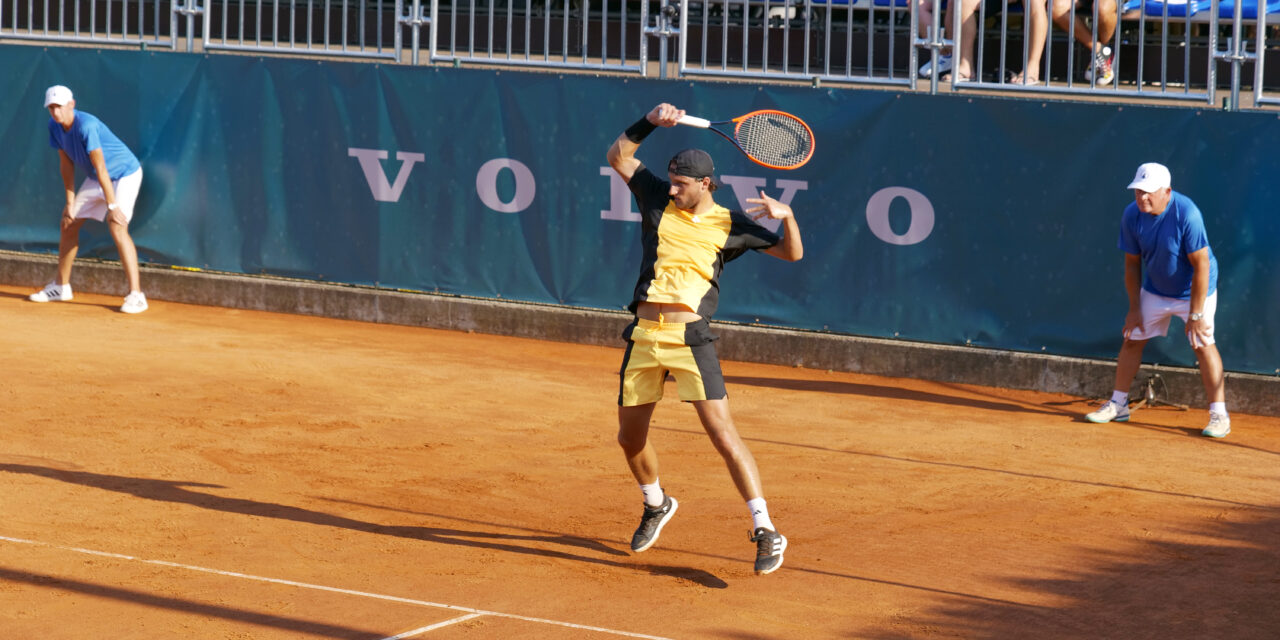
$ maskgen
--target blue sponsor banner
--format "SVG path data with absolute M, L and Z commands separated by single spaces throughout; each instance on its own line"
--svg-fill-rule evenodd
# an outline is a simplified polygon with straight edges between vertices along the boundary
M 146 176 L 131 229 L 144 262 L 613 310 L 627 305 L 640 259 L 637 219 L 629 192 L 607 167 L 604 152 L 622 130 L 661 100 L 715 121 L 760 108 L 777 108 L 803 116 L 818 137 L 814 161 L 794 172 L 772 171 L 753 164 L 713 133 L 685 127 L 655 131 L 638 155 L 659 170 L 680 148 L 703 146 L 716 159 L 721 203 L 735 208 L 761 190 L 792 204 L 800 221 L 807 257 L 795 264 L 750 254 L 726 267 L 718 318 L 859 335 L 1088 357 L 1115 357 L 1126 307 L 1122 254 L 1116 246 L 1120 213 L 1133 196 L 1125 187 L 1139 163 L 1158 160 L 1172 168 L 1174 187 L 1200 204 L 1220 267 L 1219 344 L 1228 370 L 1273 374 L 1280 365 L 1280 339 L 1265 318 L 1280 317 L 1279 224 L 1275 181 L 1280 125 L 1274 114 L 814 88 L 151 52 L 1 46 L 0 77 L 11 91 L 0 107 L 0 171 L 11 178 L 0 183 L 0 248 L 56 253 L 62 193 L 56 154 L 48 145 L 42 94 L 51 83 L 71 86 L 79 108 L 101 117 L 140 157 Z M 1194 355 L 1180 334 L 1149 344 L 1146 360 L 1190 366 Z M 115 256 L 102 225 L 87 225 L 81 255 Z

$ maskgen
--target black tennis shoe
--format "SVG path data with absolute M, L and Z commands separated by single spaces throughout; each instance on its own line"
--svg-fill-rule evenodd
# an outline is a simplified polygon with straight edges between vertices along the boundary
M 634 533 L 631 543 L 631 549 L 637 553 L 647 550 L 658 540 L 661 530 L 674 514 L 678 507 L 678 502 L 673 498 L 664 494 L 664 501 L 660 506 L 656 507 L 645 506 L 640 525 Z
M 762 575 L 771 573 L 782 566 L 784 558 L 783 554 L 788 545 L 786 537 L 774 531 L 761 527 L 756 529 L 750 537 L 750 541 L 757 543 L 757 555 L 754 566 L 755 574 Z

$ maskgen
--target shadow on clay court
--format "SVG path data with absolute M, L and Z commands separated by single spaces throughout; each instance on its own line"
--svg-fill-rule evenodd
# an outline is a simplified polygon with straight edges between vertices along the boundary
M 327 624 L 306 620 L 262 613 L 249 610 L 162 596 L 140 591 L 0 567 L 0 582 L 15 584 L 28 584 L 41 589 L 50 589 L 97 598 L 115 600 L 150 607 L 278 629 L 319 637 L 336 638 L 384 638 L 386 634 L 381 632 Z
M 983 600 L 1006 604 L 1017 604 L 1011 601 L 985 597 L 980 595 L 942 589 L 920 585 L 827 570 L 809 568 L 798 562 L 792 561 L 787 566 L 787 572 L 796 571 L 837 578 L 847 579 L 927 592 L 960 598 Z M 331 502 L 407 514 L 501 527 L 509 529 L 536 532 L 536 529 L 473 520 L 444 515 L 419 512 L 392 507 L 353 501 L 320 497 L 319 499 Z M 681 550 L 676 553 L 717 560 L 733 562 L 740 562 L 742 558 L 718 554 L 689 550 Z
M 1068 411 L 1004 401 L 985 400 L 913 390 L 891 386 L 838 381 L 822 381 L 742 376 L 725 376 L 725 383 L 771 388 L 834 394 L 849 394 L 914 402 L 942 404 L 986 410 L 1045 414 L 1050 415 L 1072 415 Z
M 1213 497 L 1102 482 L 1058 477 L 1048 475 L 934 460 L 927 460 L 877 453 L 835 448 L 825 446 L 742 436 L 744 441 L 782 447 L 799 448 L 825 452 L 873 458 L 920 465 L 924 465 L 993 473 L 1024 478 L 1057 482 L 1184 498 L 1248 507 L 1264 507 L 1259 505 Z M 664 431 L 689 435 L 705 435 L 704 432 L 689 429 L 653 426 L 651 430 Z
M 1211 519 L 1169 526 L 1171 533 L 1198 541 L 1193 543 L 1153 539 L 1123 539 L 1114 548 L 1088 549 L 1069 567 L 1061 567 L 1049 572 L 1038 566 L 1019 576 L 1012 566 L 994 569 L 1008 588 L 1051 606 L 954 599 L 942 600 L 914 616 L 910 623 L 893 629 L 850 629 L 850 636 L 878 640 L 898 640 L 917 637 L 926 629 L 931 637 L 1018 638 L 1033 635 L 1043 638 L 1148 638 L 1212 640 L 1271 640 L 1280 628 L 1280 607 L 1275 606 L 1280 587 L 1280 508 L 1267 508 L 1237 511 L 1229 519 Z
M 383 525 L 303 508 L 221 496 L 191 489 L 219 489 L 224 487 L 212 484 L 117 476 L 23 464 L 0 463 L 0 471 L 37 476 L 74 484 L 127 494 L 155 501 L 186 504 L 211 510 L 339 528 L 377 535 L 385 535 L 436 543 L 588 563 L 635 570 L 691 582 L 710 588 L 727 588 L 727 583 L 710 573 L 696 568 L 637 564 L 599 556 L 630 557 L 627 553 L 607 546 L 595 540 L 563 534 L 525 535 L 418 526 Z M 573 550 L 537 547 L 544 544 L 555 545 Z
M 71 301 L 66 302 L 48 303 L 31 303 L 27 306 L 32 309 L 49 307 L 49 305 L 74 306 L 106 309 L 115 312 L 119 312 L 119 304 L 115 304 L 91 302 L 84 301 L 77 297 L 73 297 Z M 30 293 L 15 293 L 0 291 L 0 299 L 6 298 L 27 301 Z M 31 292 L 34 293 L 38 288 L 32 288 Z

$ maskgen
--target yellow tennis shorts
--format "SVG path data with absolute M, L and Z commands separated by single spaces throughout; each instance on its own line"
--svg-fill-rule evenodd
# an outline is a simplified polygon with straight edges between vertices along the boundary
M 668 373 L 673 374 L 676 380 L 679 398 L 683 401 L 692 401 L 723 398 L 727 396 L 722 373 L 713 342 L 718 339 L 711 331 L 705 318 L 692 323 L 674 323 L 637 319 L 622 332 L 627 344 L 620 372 L 620 388 L 618 402 L 620 406 L 637 406 L 656 402 L 663 397 L 663 385 Z

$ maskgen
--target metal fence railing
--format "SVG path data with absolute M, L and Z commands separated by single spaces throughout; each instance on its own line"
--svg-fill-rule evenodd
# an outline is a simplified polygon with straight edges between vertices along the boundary
M 202 4 L 197 10 L 202 16 L 202 47 L 207 50 L 225 50 L 288 54 L 293 53 L 333 55 L 346 57 L 399 59 L 401 45 L 397 23 L 402 11 L 401 0 L 222 0 L 199 0 Z
M 170 4 L 156 0 L 79 1 L 75 0 L 0 0 L 0 38 L 137 46 L 144 44 L 165 47 L 174 46 Z
M 1271 16 L 1280 12 L 1280 0 L 1096 0 L 1080 11 L 1076 0 L 952 0 L 958 10 L 947 11 L 945 0 L 279 0 L 0 0 L 0 38 L 57 42 L 383 59 L 409 64 L 472 63 L 602 70 L 643 75 L 724 76 L 750 79 L 887 85 L 932 92 L 996 91 L 1167 99 L 1217 106 L 1220 95 L 1226 109 L 1280 106 L 1280 66 L 1266 58 L 1280 55 L 1280 32 Z M 951 77 L 919 72 L 942 63 L 950 55 Z M 971 14 L 976 28 L 967 33 L 959 27 Z
M 432 61 L 462 62 L 640 72 L 644 74 L 647 61 L 647 44 L 644 31 L 649 18 L 647 1 L 630 6 L 627 0 L 475 0 L 457 0 L 451 4 L 433 9 L 431 56 Z

